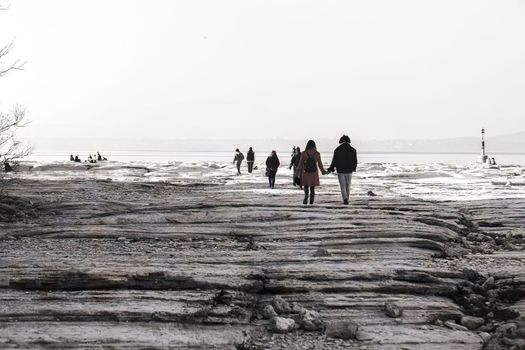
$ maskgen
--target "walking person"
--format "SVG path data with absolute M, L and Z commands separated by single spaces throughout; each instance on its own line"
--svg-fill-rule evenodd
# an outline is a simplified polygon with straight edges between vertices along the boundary
M 304 188 L 305 197 L 304 198 L 303 204 L 307 204 L 309 199 L 310 204 L 314 204 L 315 192 L 315 187 L 320 186 L 318 170 L 320 169 L 323 175 L 327 173 L 323 166 L 320 153 L 317 151 L 315 142 L 312 140 L 308 140 L 305 151 L 301 153 L 297 171 L 301 178 L 302 184 Z
M 294 149 L 295 153 L 293 154 L 290 162 L 289 169 L 293 169 L 293 183 L 294 187 L 296 186 L 300 186 L 301 190 L 302 188 L 301 179 L 299 174 L 297 173 L 297 169 L 301 155 L 301 152 L 299 147 L 294 147 Z
M 274 188 L 276 175 L 278 169 L 280 165 L 280 163 L 279 159 L 275 150 L 271 151 L 271 155 L 267 158 L 266 163 L 266 173 L 269 179 L 269 186 L 272 190 Z
M 333 172 L 336 168 L 344 205 L 349 205 L 350 184 L 351 186 L 352 174 L 356 171 L 357 165 L 357 153 L 355 148 L 350 145 L 351 141 L 347 135 L 343 135 L 339 141 L 339 146 L 334 151 L 333 159 L 329 168 L 328 167 L 328 172 Z
M 252 148 L 253 147 L 249 147 L 249 151 L 247 153 L 247 158 L 248 173 L 252 173 L 253 169 L 254 162 L 255 156 L 254 152 Z
M 237 169 L 237 176 L 240 176 L 241 174 L 240 168 L 243 160 L 244 160 L 244 156 L 237 147 L 236 152 L 236 153 L 234 157 L 233 164 L 235 164 Z

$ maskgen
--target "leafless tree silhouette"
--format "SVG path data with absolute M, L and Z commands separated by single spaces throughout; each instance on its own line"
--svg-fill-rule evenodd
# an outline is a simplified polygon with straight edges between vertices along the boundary
M 14 40 L 0 49 L 0 77 L 4 76 L 4 75 L 13 70 L 23 70 L 23 68 L 26 62 L 25 61 L 23 62 L 18 59 L 17 59 L 6 65 L 4 61 L 3 61 L 9 54 L 13 48 L 14 46 Z
M 19 129 L 24 127 L 29 123 L 26 116 L 26 110 L 19 105 L 15 105 L 12 110 L 6 113 L 0 113 L 0 186 L 5 183 L 5 173 L 22 158 L 30 154 L 31 148 L 24 145 L 16 139 L 16 133 Z M 10 61 L 10 63 L 6 63 L 7 56 L 10 54 L 14 46 L 14 40 L 0 49 L 0 78 L 12 71 L 19 70 L 23 70 L 25 63 L 17 59 Z M 9 8 L 0 4 L 0 11 L 4 11 Z

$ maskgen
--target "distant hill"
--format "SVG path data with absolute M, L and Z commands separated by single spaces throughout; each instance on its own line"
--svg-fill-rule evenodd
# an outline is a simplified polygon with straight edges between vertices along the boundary
M 56 139 L 36 138 L 28 141 L 34 144 L 38 152 L 44 151 L 74 153 L 88 151 L 92 153 L 99 151 L 104 152 L 117 150 L 136 151 L 140 150 L 145 151 L 233 151 L 238 147 L 245 152 L 251 145 L 255 150 L 264 151 L 269 151 L 274 149 L 280 151 L 291 151 L 292 145 L 297 145 L 303 148 L 307 139 L 272 139 L 198 140 L 190 139 L 186 140 L 146 139 L 133 139 L 129 138 L 115 139 L 74 139 L 70 138 Z M 373 152 L 384 153 L 388 152 L 427 153 L 479 153 L 481 148 L 480 138 L 472 137 L 465 138 L 404 140 L 353 140 L 352 144 L 361 152 Z M 486 148 L 488 154 L 506 153 L 518 153 L 525 154 L 525 131 L 507 135 L 490 137 L 486 137 Z M 317 144 L 320 151 L 329 152 L 338 144 L 338 138 L 326 139 L 316 139 Z

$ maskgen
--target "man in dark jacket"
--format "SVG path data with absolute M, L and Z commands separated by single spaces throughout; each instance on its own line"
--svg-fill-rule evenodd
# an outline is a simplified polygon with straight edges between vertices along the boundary
M 255 157 L 254 152 L 252 148 L 253 147 L 249 147 L 249 151 L 247 153 L 247 157 L 248 173 L 252 173 L 253 170 L 253 166 Z
M 336 168 L 344 204 L 348 206 L 348 201 L 352 176 L 352 173 L 356 171 L 357 165 L 357 152 L 350 144 L 350 139 L 347 135 L 343 135 L 339 141 L 339 146 L 335 149 L 333 159 L 331 165 L 328 169 L 329 172 L 333 172 Z

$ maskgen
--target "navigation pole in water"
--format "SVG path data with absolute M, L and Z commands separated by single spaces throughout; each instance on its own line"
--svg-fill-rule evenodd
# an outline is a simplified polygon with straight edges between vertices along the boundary
M 484 136 L 485 132 L 485 128 L 481 128 L 481 154 L 479 158 L 479 163 L 480 163 L 488 165 L 492 168 L 497 168 L 495 158 L 489 158 L 487 154 L 486 153 Z
M 481 163 L 486 163 L 488 157 L 487 156 L 485 150 L 485 142 L 484 138 L 485 130 L 483 127 L 481 130 L 481 148 L 482 146 L 481 155 Z

